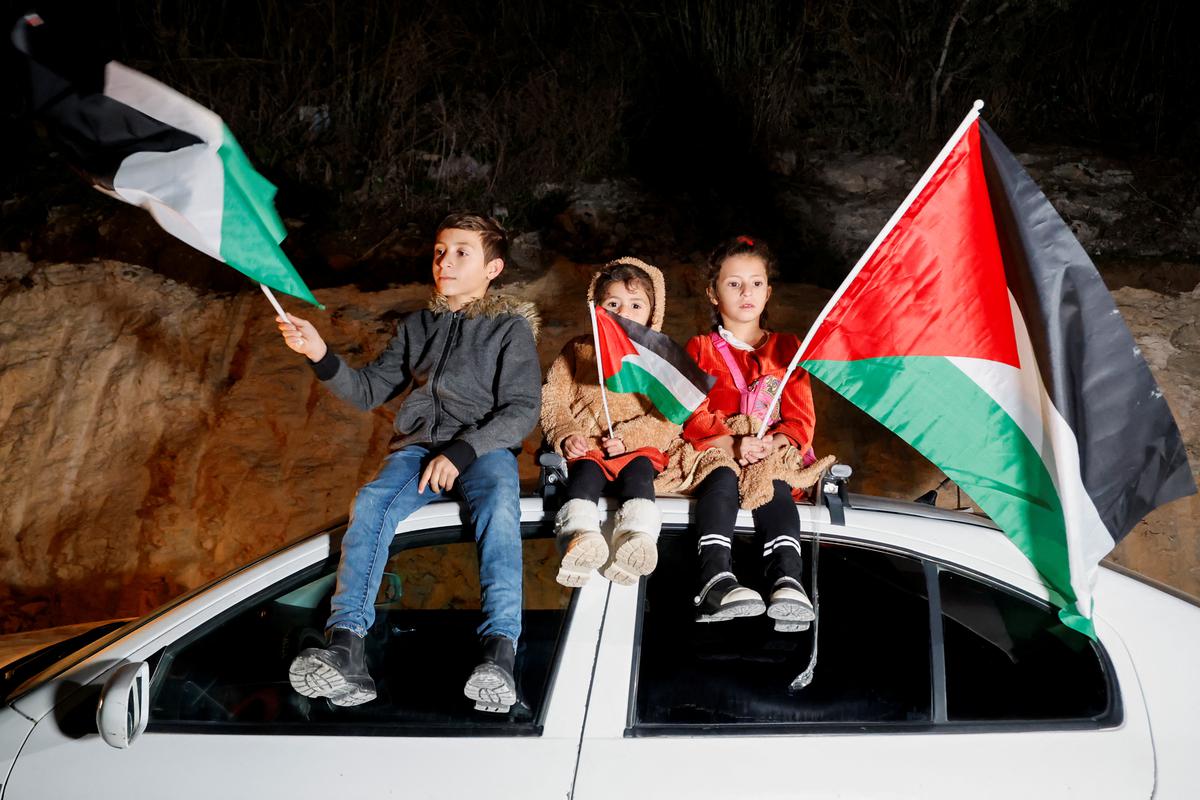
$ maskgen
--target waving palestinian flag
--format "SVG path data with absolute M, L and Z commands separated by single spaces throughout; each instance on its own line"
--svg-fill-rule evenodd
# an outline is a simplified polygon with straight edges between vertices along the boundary
M 620 393 L 640 393 L 646 395 L 665 418 L 677 424 L 682 424 L 704 400 L 716 379 L 700 369 L 685 350 L 664 334 L 599 308 L 593 308 L 593 321 L 600 367 L 606 389 Z
M 1046 583 L 1064 623 L 1093 637 L 1091 589 L 1099 562 L 1145 514 L 1160 505 L 1196 491 L 1181 437 L 1164 397 L 1089 257 L 1034 182 L 978 115 L 978 104 L 821 313 L 798 355 L 799 364 L 914 446 L 972 497 L 1031 561 Z
M 127 203 L 145 208 L 168 233 L 263 284 L 317 305 L 315 299 L 279 246 L 287 232 L 272 204 L 276 188 L 255 171 L 233 135 L 216 114 L 153 79 L 120 64 L 91 57 L 80 43 L 56 34 L 41 16 L 30 14 L 18 20 L 11 36 L 15 47 L 27 57 L 33 109 L 74 165 L 89 176 L 98 189 Z

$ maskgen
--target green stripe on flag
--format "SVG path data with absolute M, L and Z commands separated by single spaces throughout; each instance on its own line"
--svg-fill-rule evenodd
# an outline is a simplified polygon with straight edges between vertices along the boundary
M 274 207 L 275 186 L 256 172 L 231 132 L 224 126 L 224 137 L 218 152 L 224 171 L 224 185 L 220 253 L 222 260 L 254 280 L 323 308 L 317 301 L 278 245 L 286 235 L 286 229 Z
M 683 424 L 691 414 L 691 410 L 680 403 L 673 393 L 649 372 L 633 361 L 627 358 L 622 361 L 621 370 L 606 379 L 605 384 L 610 391 L 628 393 L 641 393 L 646 395 L 666 419 L 676 424 Z
M 1060 620 L 1066 625 L 1094 638 L 1092 622 L 1078 613 L 1070 580 L 1070 567 L 1063 510 L 1058 493 L 1039 453 L 1018 425 L 979 385 L 943 357 L 889 357 L 851 361 L 804 360 L 803 367 L 905 440 L 961 487 L 1005 532 L 1034 565 L 1050 589 L 1061 597 Z

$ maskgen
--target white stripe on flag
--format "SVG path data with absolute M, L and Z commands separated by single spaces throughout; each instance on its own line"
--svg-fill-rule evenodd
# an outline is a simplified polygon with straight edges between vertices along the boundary
M 1082 483 L 1077 440 L 1069 425 L 1053 405 L 1043 385 L 1026 325 L 1013 297 L 1009 294 L 1021 369 L 982 359 L 954 358 L 947 359 L 985 391 L 1015 421 L 1041 456 L 1057 492 L 1063 509 L 1072 587 L 1076 594 L 1078 610 L 1085 616 L 1091 617 L 1093 576 L 1100 562 L 1116 545 Z
M 113 194 L 123 201 L 146 209 L 167 232 L 199 250 L 219 260 L 224 261 L 220 254 L 221 234 L 224 206 L 224 169 L 215 147 L 198 144 L 172 152 L 138 152 L 126 157 L 118 168 L 114 179 Z
M 113 61 L 106 64 L 104 94 L 157 120 L 190 133 L 218 147 L 223 139 L 223 122 L 217 114 L 167 86 L 118 62 Z
M 679 403 L 690 410 L 696 409 L 707 396 L 698 390 L 677 368 L 657 354 L 631 339 L 632 343 L 638 354 L 635 360 L 627 356 L 624 360 L 642 361 L 639 365 L 648 372 L 658 378 Z

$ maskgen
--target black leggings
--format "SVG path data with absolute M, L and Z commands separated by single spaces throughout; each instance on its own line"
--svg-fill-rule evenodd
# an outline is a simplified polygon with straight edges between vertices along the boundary
M 637 498 L 655 500 L 654 481 L 657 473 L 649 459 L 643 456 L 639 456 L 631 461 L 621 470 L 616 479 L 610 482 L 599 465 L 589 460 L 582 460 L 570 465 L 566 496 L 567 500 L 582 499 L 594 502 L 598 500 L 603 492 L 610 484 L 615 489 L 615 493 L 622 501 Z
M 693 493 L 698 499 L 696 506 L 696 524 L 700 562 L 700 585 L 704 585 L 719 572 L 732 572 L 732 535 L 740 504 L 737 474 L 729 467 L 720 467 L 709 474 Z M 789 486 L 781 480 L 775 480 L 773 498 L 752 512 L 755 525 L 756 541 L 763 546 L 764 573 L 768 590 L 783 578 L 799 582 L 802 571 L 799 516 Z

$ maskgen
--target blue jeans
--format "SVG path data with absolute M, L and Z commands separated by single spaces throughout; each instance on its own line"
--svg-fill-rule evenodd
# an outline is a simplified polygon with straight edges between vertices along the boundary
M 351 522 L 343 539 L 337 577 L 327 628 L 345 628 L 362 637 L 375 621 L 374 604 L 397 525 L 425 504 L 446 497 L 427 486 L 422 494 L 417 491 L 420 475 L 431 454 L 426 447 L 409 446 L 389 454 L 374 479 L 359 490 L 354 501 Z M 479 456 L 455 481 L 454 490 L 466 500 L 477 544 L 484 621 L 477 630 L 481 637 L 501 634 L 516 643 L 521 631 L 522 593 L 522 554 L 518 470 L 514 454 L 501 448 Z

